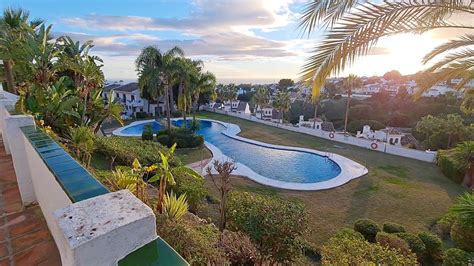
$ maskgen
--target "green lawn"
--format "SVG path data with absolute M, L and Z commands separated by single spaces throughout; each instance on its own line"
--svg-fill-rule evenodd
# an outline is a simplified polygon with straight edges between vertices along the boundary
M 307 239 L 320 247 L 333 233 L 345 226 L 350 226 L 357 218 L 368 217 L 380 223 L 389 221 L 402 224 L 410 231 L 428 230 L 429 226 L 440 216 L 447 211 L 454 198 L 466 189 L 443 176 L 435 165 L 419 161 L 386 154 L 326 140 L 303 134 L 276 128 L 245 120 L 228 116 L 206 112 L 201 112 L 199 117 L 215 119 L 240 125 L 242 132 L 238 135 L 268 143 L 311 148 L 319 150 L 327 150 L 345 156 L 366 166 L 369 170 L 369 174 L 337 188 L 322 191 L 306 192 L 282 190 L 264 187 L 246 178 L 238 177 L 233 178 L 234 189 L 248 190 L 300 201 L 305 204 L 310 216 L 310 226 L 311 232 L 307 235 Z M 209 181 L 208 186 L 213 194 L 217 193 Z

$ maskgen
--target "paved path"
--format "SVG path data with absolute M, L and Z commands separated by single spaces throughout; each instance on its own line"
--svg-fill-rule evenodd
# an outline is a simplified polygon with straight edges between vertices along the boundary
M 3 143 L 0 138 L 0 266 L 17 265 L 41 265 L 48 266 L 61 265 L 59 253 L 54 241 L 49 231 L 39 206 L 35 205 L 24 208 L 22 205 L 11 156 L 6 154 Z

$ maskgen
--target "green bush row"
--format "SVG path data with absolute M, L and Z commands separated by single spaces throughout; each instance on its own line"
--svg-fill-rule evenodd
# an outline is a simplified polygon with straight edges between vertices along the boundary
M 437 160 L 438 166 L 444 175 L 452 180 L 457 183 L 462 183 L 464 175 L 462 171 L 455 167 L 454 159 L 450 156 L 450 150 L 439 150 L 437 156 Z

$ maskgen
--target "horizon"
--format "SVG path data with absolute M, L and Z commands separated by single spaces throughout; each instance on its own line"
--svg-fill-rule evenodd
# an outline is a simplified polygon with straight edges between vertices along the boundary
M 98 2 L 87 0 L 80 7 L 62 5 L 59 13 L 56 8 L 50 8 L 63 3 L 55 0 L 37 2 L 32 0 L 5 0 L 0 7 L 22 8 L 30 12 L 30 18 L 41 18 L 54 25 L 54 36 L 68 35 L 81 42 L 92 39 L 95 47 L 90 51 L 105 60 L 103 70 L 107 80 L 137 80 L 134 62 L 143 47 L 156 44 L 162 51 L 177 45 L 185 50 L 186 55 L 194 59 L 201 59 L 205 65 L 205 69 L 214 73 L 219 83 L 253 83 L 257 84 L 278 82 L 279 79 L 288 78 L 298 81 L 301 68 L 312 49 L 321 38 L 323 34 L 319 29 L 308 38 L 303 38 L 297 27 L 298 19 L 306 1 L 298 0 L 283 0 L 237 1 L 215 2 L 208 0 L 181 1 L 177 2 L 164 0 L 156 1 L 142 0 L 128 3 L 128 5 L 114 5 L 111 0 Z M 421 59 L 423 55 L 451 36 L 445 31 L 434 31 L 423 35 L 405 34 L 381 39 L 378 45 L 370 51 L 368 55 L 359 59 L 354 65 L 336 76 L 346 76 L 351 73 L 361 76 L 380 76 L 391 70 L 398 70 L 402 75 L 412 74 L 422 70 Z

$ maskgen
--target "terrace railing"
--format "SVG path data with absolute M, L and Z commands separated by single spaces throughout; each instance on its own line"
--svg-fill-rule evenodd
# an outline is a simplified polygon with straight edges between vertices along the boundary
M 162 239 L 156 234 L 156 218 L 152 210 L 127 190 L 111 192 L 98 181 L 57 143 L 40 129 L 36 127 L 33 117 L 29 115 L 16 114 L 13 107 L 17 99 L 15 95 L 0 90 L 0 130 L 6 151 L 11 155 L 23 204 L 26 206 L 37 202 L 40 206 L 48 226 L 60 253 L 62 265 L 187 265 L 186 261 Z

